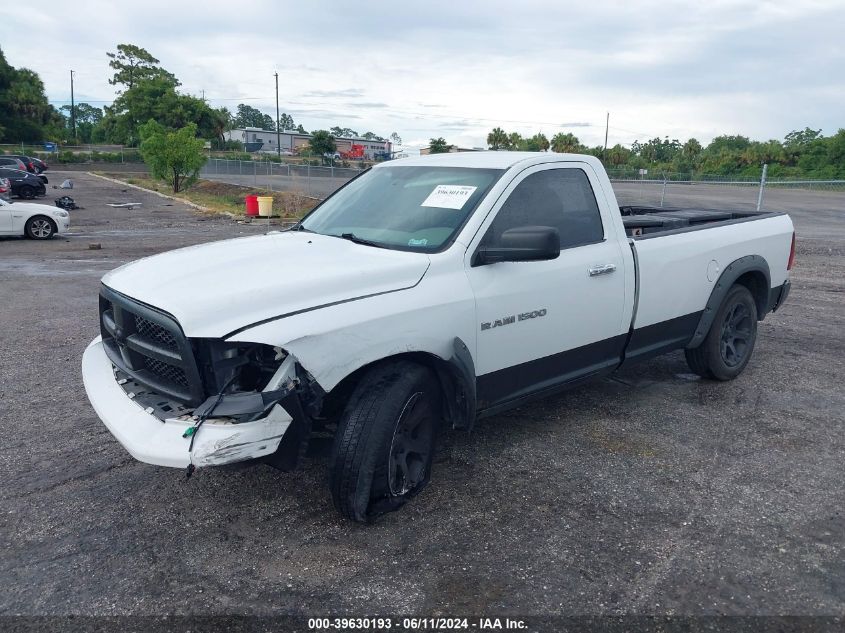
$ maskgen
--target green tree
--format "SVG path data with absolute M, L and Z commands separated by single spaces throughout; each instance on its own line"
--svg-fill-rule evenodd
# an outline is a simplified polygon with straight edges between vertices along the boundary
M 346 138 L 359 136 L 358 132 L 348 127 L 344 127 L 334 126 L 329 130 L 335 138 L 340 137 L 346 137 Z
M 154 120 L 150 120 L 140 128 L 141 141 L 140 152 L 153 177 L 163 180 L 171 185 L 173 192 L 177 193 L 195 183 L 199 176 L 199 172 L 206 160 L 203 150 L 203 141 L 196 137 L 197 126 L 191 123 L 175 131 L 168 130 Z
M 231 114 L 227 108 L 222 107 L 220 108 L 211 110 L 211 127 L 213 134 L 214 140 L 219 143 L 223 142 L 224 133 L 231 128 Z
M 317 130 L 312 133 L 312 136 L 309 142 L 310 148 L 313 153 L 318 156 L 325 157 L 326 154 L 331 154 L 335 153 L 337 149 L 335 139 L 329 131 L 323 130 Z
M 608 162 L 613 166 L 617 168 L 627 163 L 631 157 L 631 151 L 619 144 L 616 144 L 608 150 Z
M 266 130 L 275 131 L 276 129 L 276 123 L 271 116 L 267 114 L 263 114 L 261 124 L 260 126 L 262 130 Z
M 831 176 L 834 178 L 845 178 L 845 129 L 839 129 L 836 134 L 828 139 L 828 152 L 827 163 L 835 168 L 835 173 Z
M 707 153 L 717 154 L 723 150 L 732 151 L 742 151 L 746 149 L 750 146 L 751 142 L 749 138 L 741 135 L 722 135 L 714 138 L 706 148 Z
M 822 130 L 814 130 L 808 127 L 803 130 L 793 130 L 786 135 L 784 139 L 784 145 L 791 148 L 805 146 L 818 139 L 822 136 Z
M 233 128 L 242 128 L 251 127 L 265 129 L 275 129 L 273 122 L 272 117 L 247 104 L 238 104 L 233 120 Z M 268 119 L 272 128 L 267 127 Z
M 490 149 L 495 151 L 509 148 L 509 141 L 507 133 L 501 127 L 496 127 L 487 135 L 487 143 Z
M 661 138 L 656 137 L 643 143 L 636 141 L 632 144 L 632 151 L 649 163 L 657 163 L 670 161 L 681 152 L 681 144 L 676 138 L 670 141 L 668 137 Z
M 95 129 L 101 122 L 103 118 L 103 109 L 93 106 L 87 103 L 84 102 L 74 105 L 73 111 L 75 118 L 77 140 L 83 143 L 92 143 Z M 71 105 L 65 105 L 60 108 L 61 114 L 65 117 L 67 138 L 70 138 L 73 132 L 72 128 L 71 109 Z
M 391 133 L 390 137 L 389 137 L 391 142 L 396 146 L 401 146 L 403 142 L 401 136 L 395 131 Z
M 550 144 L 545 134 L 539 133 L 525 140 L 521 144 L 520 149 L 524 151 L 530 151 L 534 152 L 541 151 L 548 151 Z
M 132 89 L 140 80 L 158 78 L 171 82 L 174 86 L 180 85 L 175 76 L 158 65 L 160 61 L 154 57 L 145 49 L 132 44 L 118 44 L 114 53 L 106 53 L 110 60 L 109 66 L 116 71 L 109 83 L 113 85 L 121 85 L 128 89 Z
M 48 103 L 43 83 L 37 74 L 27 69 L 16 69 L 8 64 L 1 49 L 0 51 L 0 141 L 11 143 L 26 141 L 32 142 L 47 139 L 61 140 L 64 136 L 64 120 L 55 108 Z
M 682 156 L 689 161 L 695 162 L 700 155 L 703 149 L 699 141 L 694 138 L 689 138 L 684 144 L 681 149 Z
M 431 154 L 443 153 L 447 153 L 450 151 L 450 147 L 447 142 L 442 136 L 437 138 L 431 138 L 429 148 Z
M 166 79 L 156 77 L 139 81 L 130 89 L 125 90 L 106 111 L 101 125 L 103 137 L 109 142 L 135 146 L 140 140 L 139 127 L 142 123 L 152 119 L 167 128 L 179 129 L 192 122 L 197 126 L 199 135 L 208 139 L 218 138 L 220 128 L 227 125 L 221 120 L 222 114 L 209 107 L 205 101 L 195 97 L 178 93 L 173 83 Z
M 361 138 L 368 140 L 382 142 L 386 140 L 386 139 L 370 131 L 368 131 L 361 135 L 360 139 Z
M 296 129 L 295 128 L 295 123 L 293 117 L 285 113 L 281 113 L 279 120 L 279 128 L 282 132 Z
M 554 135 L 551 140 L 551 148 L 553 152 L 560 153 L 578 153 L 582 148 L 580 141 L 575 135 L 569 132 L 565 133 L 560 132 Z

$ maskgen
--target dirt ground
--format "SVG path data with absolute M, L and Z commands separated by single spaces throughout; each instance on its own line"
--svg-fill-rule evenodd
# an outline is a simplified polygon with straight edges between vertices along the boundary
M 262 232 L 267 226 L 200 214 L 183 205 L 75 172 L 73 196 L 84 209 L 72 212 L 72 233 L 46 243 L 0 238 L 0 416 L 5 426 L 0 454 L 0 614 L 446 614 L 785 614 L 844 615 L 845 600 L 845 195 L 768 197 L 769 204 L 791 207 L 799 238 L 792 294 L 784 307 L 761 323 L 756 352 L 746 372 L 732 383 L 703 382 L 690 374 L 679 352 L 549 399 L 478 423 L 473 433 L 451 432 L 445 438 L 429 489 L 402 511 L 367 527 L 340 521 L 327 493 L 325 460 L 309 459 L 300 472 L 283 474 L 268 467 L 200 470 L 187 482 L 182 471 L 144 465 L 131 458 L 99 421 L 84 395 L 80 373 L 81 352 L 98 333 L 97 298 L 100 275 L 125 262 L 180 246 Z M 108 208 L 108 202 L 142 202 L 135 210 Z M 727 208 L 733 202 L 723 190 L 711 191 Z M 51 170 L 51 183 L 64 177 Z

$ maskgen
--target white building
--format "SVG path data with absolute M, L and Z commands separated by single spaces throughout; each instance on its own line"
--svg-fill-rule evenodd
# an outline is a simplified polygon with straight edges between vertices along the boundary
M 248 127 L 246 128 L 238 128 L 224 132 L 224 139 L 243 142 L 247 152 L 277 152 L 277 138 L 282 151 L 296 152 L 301 146 L 310 143 L 311 135 L 290 131 L 282 132 L 278 134 L 271 130 L 263 130 L 259 128 Z M 388 141 L 379 141 L 360 138 L 352 138 L 336 137 L 335 142 L 339 153 L 351 152 L 353 144 L 363 146 L 364 159 L 373 160 L 377 154 L 392 151 L 392 144 Z

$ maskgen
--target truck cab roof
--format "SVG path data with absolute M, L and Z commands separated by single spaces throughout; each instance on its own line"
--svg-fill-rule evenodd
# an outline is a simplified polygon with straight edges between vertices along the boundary
M 601 171 L 602 167 L 600 162 L 597 158 L 590 155 L 543 152 L 490 151 L 480 151 L 476 152 L 465 152 L 432 154 L 423 156 L 398 159 L 377 165 L 375 168 L 393 165 L 408 166 L 435 166 L 498 169 L 508 169 L 516 165 L 529 166 L 534 164 L 554 162 L 568 162 L 577 161 L 589 163 Z

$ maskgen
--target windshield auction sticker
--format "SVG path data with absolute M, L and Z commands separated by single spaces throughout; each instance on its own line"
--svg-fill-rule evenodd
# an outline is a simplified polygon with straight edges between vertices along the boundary
M 421 206 L 426 207 L 433 207 L 455 209 L 461 209 L 478 187 L 473 186 L 451 185 L 437 185 L 430 195 L 422 202 Z

